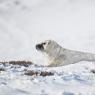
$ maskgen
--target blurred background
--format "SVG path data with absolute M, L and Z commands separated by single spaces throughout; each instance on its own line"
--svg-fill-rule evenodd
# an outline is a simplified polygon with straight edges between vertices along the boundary
M 50 39 L 54 40 L 64 47 L 70 49 L 82 51 L 95 53 L 95 0 L 0 0 L 0 61 L 9 60 L 30 60 L 36 63 L 40 61 L 39 65 L 41 63 L 45 63 L 45 61 L 40 53 L 36 51 L 35 46 L 38 43 L 42 41 Z

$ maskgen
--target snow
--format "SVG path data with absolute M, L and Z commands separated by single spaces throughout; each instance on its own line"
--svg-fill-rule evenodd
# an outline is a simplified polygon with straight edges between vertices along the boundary
M 1 71 L 0 74 L 0 94 L 3 95 L 36 95 L 54 95 L 52 94 L 59 95 L 80 95 L 78 94 L 85 95 L 94 95 L 95 89 L 95 74 L 91 73 L 90 70 L 93 67 L 89 66 L 89 62 L 85 64 L 88 66 L 83 65 L 86 63 L 85 62 L 81 62 L 75 65 L 73 65 L 62 67 L 51 68 L 43 67 L 39 67 L 37 68 L 36 66 L 32 65 L 28 67 L 21 66 L 7 65 L 5 66 L 1 65 L 0 67 L 6 68 L 4 69 L 7 71 Z M 39 76 L 30 76 L 24 75 L 24 71 L 25 69 L 29 70 L 42 71 L 49 71 L 54 72 L 54 75 L 52 76 L 45 76 L 47 77 Z
M 95 51 L 95 18 L 95 1 L 93 0 L 0 0 L 0 60 L 2 61 L 19 60 L 29 60 L 37 64 L 38 65 L 43 64 L 43 65 L 47 64 L 42 54 L 36 51 L 35 46 L 38 42 L 43 41 L 48 39 L 52 39 L 54 40 L 64 47 L 70 49 L 88 52 L 94 53 Z M 0 74 L 0 95 L 95 95 L 95 74 L 91 73 L 91 70 L 94 69 L 94 65 L 90 62 L 82 62 L 67 66 L 53 68 L 41 67 L 32 66 L 28 67 L 21 66 L 21 67 L 17 66 L 17 67 L 9 65 L 4 67 L 1 63 L 0 67 L 4 68 L 7 70 L 5 71 L 1 71 Z M 41 77 L 43 76 L 27 76 L 23 74 L 25 69 L 40 71 L 51 71 L 55 73 L 55 75 L 53 76 Z

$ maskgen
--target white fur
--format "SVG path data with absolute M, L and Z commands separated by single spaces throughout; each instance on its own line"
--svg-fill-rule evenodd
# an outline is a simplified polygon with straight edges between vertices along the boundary
M 65 65 L 72 64 L 82 61 L 95 61 L 95 54 L 88 53 L 77 51 L 67 49 L 63 48 L 58 44 L 54 41 L 50 40 L 43 42 L 46 43 L 43 47 L 44 47 L 44 50 L 42 52 L 47 56 L 48 62 L 49 65 L 47 66 L 61 66 Z

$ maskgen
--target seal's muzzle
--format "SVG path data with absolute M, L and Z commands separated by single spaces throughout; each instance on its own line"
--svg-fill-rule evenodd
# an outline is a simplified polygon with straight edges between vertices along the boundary
M 37 44 L 36 47 L 37 50 L 44 50 L 43 44 Z

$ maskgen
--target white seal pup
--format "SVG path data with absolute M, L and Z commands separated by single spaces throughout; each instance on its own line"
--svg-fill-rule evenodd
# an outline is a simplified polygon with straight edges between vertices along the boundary
M 78 51 L 70 50 L 62 47 L 54 41 L 52 40 L 47 40 L 43 42 L 36 45 L 36 49 L 40 51 L 46 55 L 48 59 L 48 64 L 50 65 L 47 65 L 51 67 L 56 66 L 62 66 L 76 63 L 82 61 L 95 61 L 95 54 L 89 53 Z

